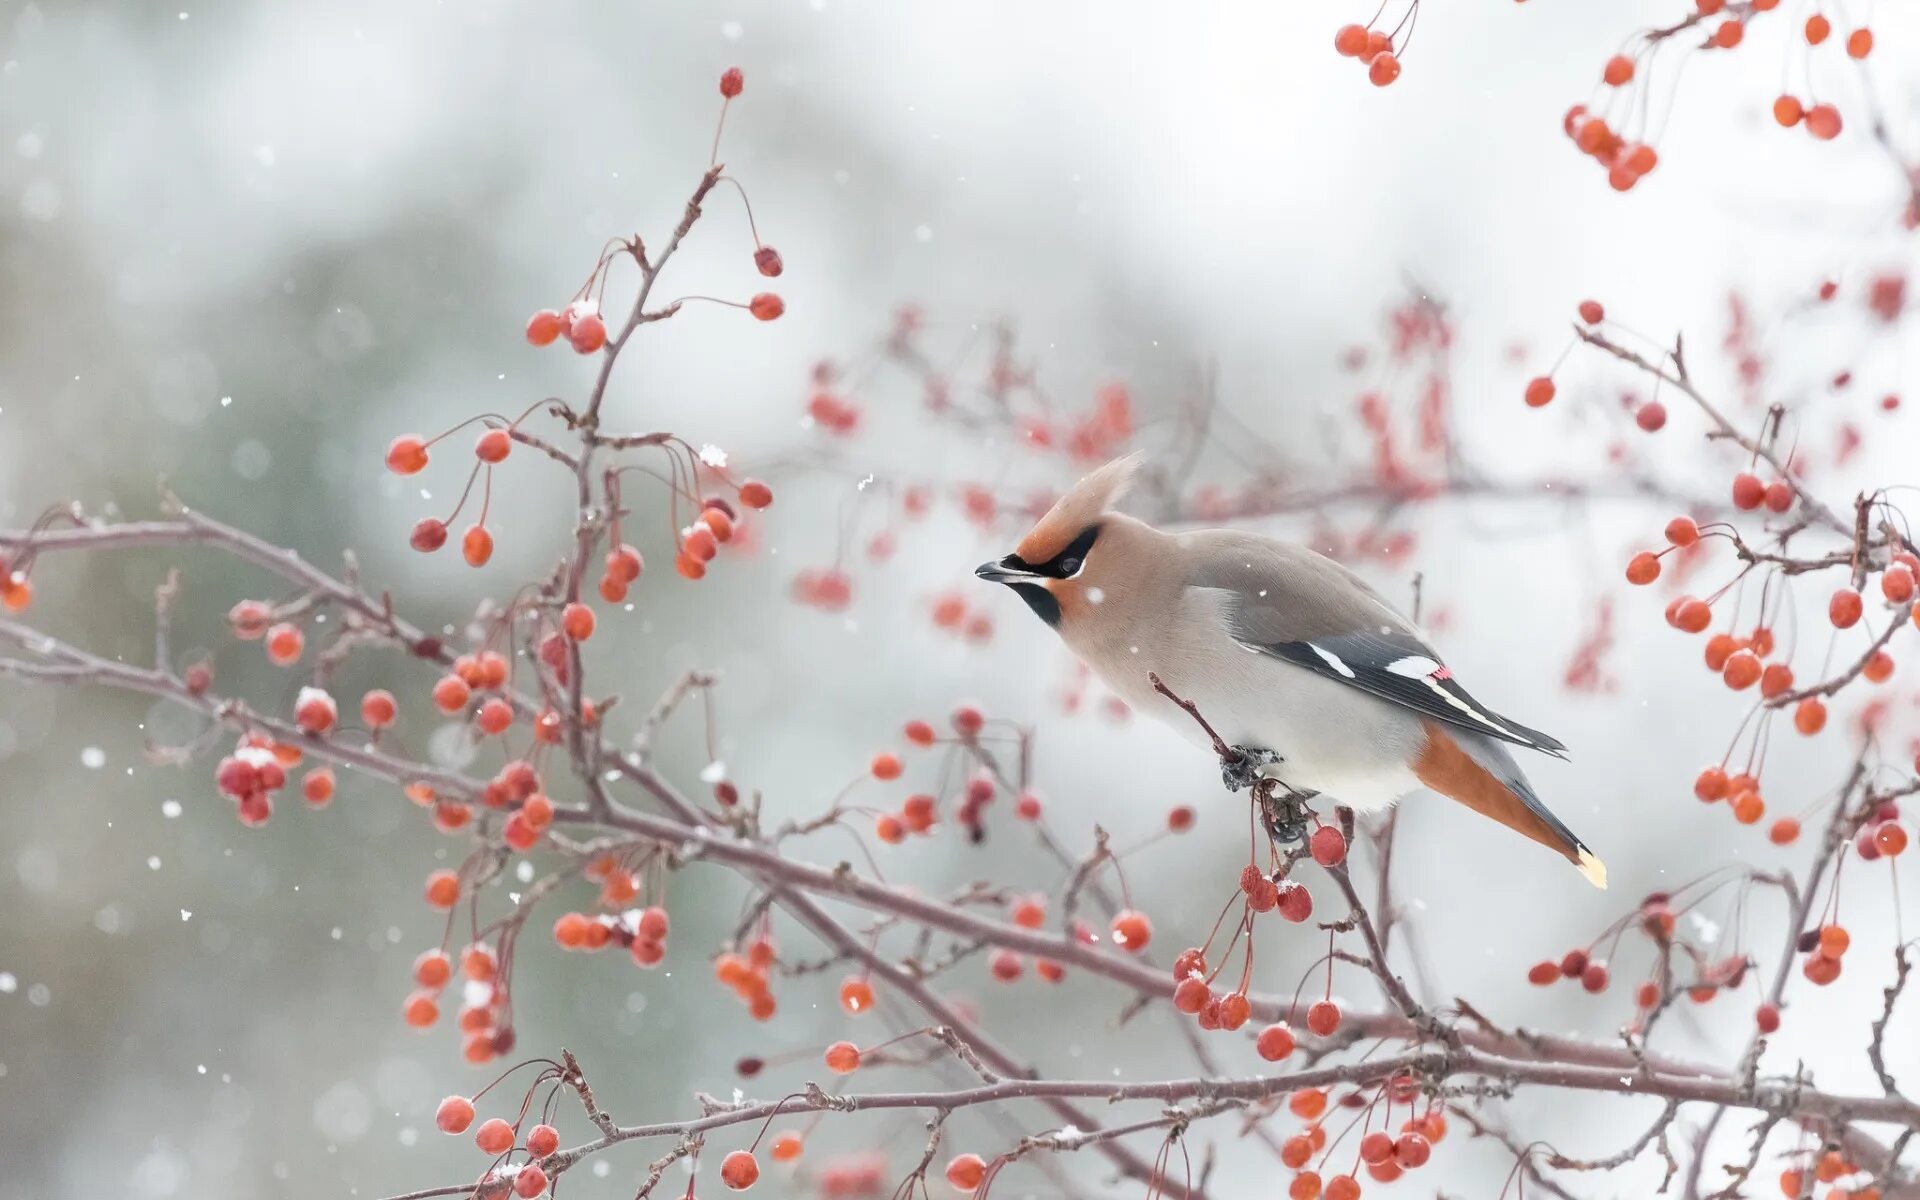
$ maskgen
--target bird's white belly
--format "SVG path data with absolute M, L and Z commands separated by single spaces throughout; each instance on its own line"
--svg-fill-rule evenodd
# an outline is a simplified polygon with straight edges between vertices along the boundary
M 1137 710 L 1165 722 L 1187 740 L 1211 751 L 1211 742 L 1193 718 L 1154 691 L 1147 677 L 1151 670 L 1182 698 L 1192 702 L 1227 743 L 1273 750 L 1285 759 L 1266 772 L 1296 789 L 1310 789 L 1359 810 L 1382 808 L 1422 786 L 1410 767 L 1424 743 L 1425 732 L 1417 715 L 1358 690 L 1272 657 L 1246 650 L 1223 636 L 1213 645 L 1171 647 L 1153 664 L 1140 661 L 1144 655 L 1087 653 L 1083 656 L 1110 687 Z

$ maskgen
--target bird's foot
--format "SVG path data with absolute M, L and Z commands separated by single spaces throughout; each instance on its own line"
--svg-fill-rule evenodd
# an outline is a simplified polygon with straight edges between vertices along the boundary
M 1271 785 L 1258 794 L 1267 828 L 1275 841 L 1283 843 L 1297 842 L 1305 837 L 1307 824 L 1313 813 L 1308 802 L 1319 796 L 1318 792 L 1310 790 L 1296 790 L 1277 780 L 1270 780 Z
M 1252 787 L 1262 776 L 1263 768 L 1284 761 L 1283 757 L 1273 750 L 1235 745 L 1228 747 L 1231 757 L 1222 757 L 1221 762 L 1221 772 L 1223 783 L 1230 792 L 1238 792 Z

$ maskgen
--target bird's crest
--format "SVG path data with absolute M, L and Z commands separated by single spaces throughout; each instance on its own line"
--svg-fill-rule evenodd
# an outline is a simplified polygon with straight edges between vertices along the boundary
M 1110 461 L 1086 475 L 1062 496 L 1019 543 L 1015 551 L 1021 559 L 1030 563 L 1048 562 L 1119 501 L 1129 488 L 1144 459 L 1143 452 L 1136 451 Z

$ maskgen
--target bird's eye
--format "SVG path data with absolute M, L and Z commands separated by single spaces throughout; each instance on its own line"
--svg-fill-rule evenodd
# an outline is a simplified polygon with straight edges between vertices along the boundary
M 1068 557 L 1060 560 L 1058 567 L 1062 578 L 1071 578 L 1079 572 L 1083 564 L 1081 559 L 1074 557 Z

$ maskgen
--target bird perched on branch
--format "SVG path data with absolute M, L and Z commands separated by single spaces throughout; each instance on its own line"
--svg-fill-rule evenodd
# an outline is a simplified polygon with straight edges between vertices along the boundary
M 1424 785 L 1564 855 L 1598 888 L 1606 885 L 1602 862 L 1542 803 L 1506 749 L 1511 744 L 1566 758 L 1562 742 L 1489 711 L 1464 690 L 1415 627 L 1350 570 L 1302 545 L 1227 529 L 1166 533 L 1114 510 L 1139 463 L 1137 455 L 1107 463 L 1081 480 L 1020 541 L 1014 553 L 976 569 L 978 577 L 1008 586 L 1122 699 L 1205 744 L 1211 741 L 1198 724 L 1149 680 L 1150 673 L 1191 704 L 1231 747 L 1222 769 L 1228 787 L 1236 791 L 1269 774 L 1294 792 L 1322 792 L 1359 811 L 1384 807 Z

